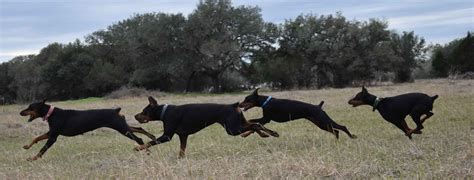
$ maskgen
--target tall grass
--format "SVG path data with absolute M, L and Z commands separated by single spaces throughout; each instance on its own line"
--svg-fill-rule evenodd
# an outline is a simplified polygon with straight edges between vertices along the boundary
M 37 153 L 45 142 L 38 143 L 29 150 L 22 150 L 22 146 L 30 142 L 32 138 L 48 130 L 47 124 L 38 119 L 31 123 L 26 123 L 26 119 L 17 114 L 25 105 L 0 106 L 0 148 L 3 156 L 0 156 L 0 179 L 13 178 L 148 178 L 194 179 L 199 178 L 226 179 L 259 178 L 289 178 L 294 179 L 319 177 L 342 178 L 369 177 L 422 178 L 445 177 L 463 177 L 474 178 L 473 168 L 474 164 L 473 132 L 474 80 L 424 80 L 416 83 L 376 87 L 368 87 L 369 91 L 378 96 L 390 96 L 408 92 L 422 92 L 432 95 L 437 94 L 441 97 L 435 101 L 434 116 L 426 121 L 423 134 L 415 136 L 411 142 L 402 132 L 384 120 L 368 106 L 353 108 L 347 104 L 347 100 L 361 89 L 357 88 L 271 92 L 261 92 L 279 98 L 289 98 L 317 104 L 322 100 L 326 102 L 323 109 L 337 122 L 346 126 L 360 138 L 354 140 L 349 138 L 343 133 L 338 141 L 331 134 L 321 130 L 306 120 L 298 120 L 286 123 L 273 122 L 265 126 L 281 133 L 281 137 L 263 139 L 255 135 L 245 138 L 228 136 L 223 128 L 216 124 L 189 137 L 186 158 L 178 159 L 179 142 L 177 136 L 168 143 L 154 146 L 150 155 L 132 150 L 134 142 L 110 129 L 102 129 L 74 137 L 60 137 L 54 146 L 37 162 L 27 162 L 26 158 Z M 142 127 L 159 136 L 162 132 L 162 125 L 159 121 L 139 125 L 132 117 L 148 103 L 145 97 L 130 97 L 119 99 L 92 99 L 72 102 L 51 102 L 58 107 L 76 109 L 85 109 L 122 107 L 122 113 L 127 116 L 129 124 Z M 191 96 L 169 94 L 158 99 L 159 103 L 178 104 L 206 102 L 217 103 L 232 103 L 243 100 L 247 93 L 239 94 Z M 244 113 L 247 119 L 261 117 L 261 109 L 255 108 Z M 407 118 L 410 126 L 415 126 L 411 119 Z

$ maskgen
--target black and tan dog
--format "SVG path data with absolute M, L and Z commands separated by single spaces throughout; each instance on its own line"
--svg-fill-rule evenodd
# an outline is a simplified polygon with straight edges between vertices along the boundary
M 354 107 L 361 105 L 369 105 L 373 107 L 373 111 L 378 110 L 384 119 L 393 124 L 404 132 L 406 136 L 412 139 L 411 133 L 422 134 L 421 129 L 424 129 L 423 125 L 424 121 L 435 114 L 431 112 L 432 110 L 434 101 L 439 97 L 436 95 L 431 97 L 425 94 L 421 93 L 409 93 L 391 97 L 380 98 L 376 96 L 369 93 L 365 87 L 362 87 L 362 91 L 358 93 L 355 97 L 347 102 Z M 414 129 L 410 129 L 407 124 L 405 120 L 407 115 L 411 116 L 417 127 Z M 421 118 L 424 114 L 425 116 Z
M 180 141 L 180 148 L 179 157 L 184 157 L 188 136 L 197 132 L 212 124 L 217 123 L 221 124 L 225 129 L 228 134 L 233 136 L 240 135 L 244 136 L 248 131 L 257 131 L 263 137 L 268 137 L 268 135 L 279 137 L 278 133 L 266 128 L 260 124 L 247 122 L 238 106 L 238 103 L 232 104 L 196 104 L 174 105 L 159 105 L 153 97 L 148 98 L 149 103 L 143 110 L 142 112 L 135 115 L 135 119 L 141 123 L 146 123 L 150 121 L 154 121 L 161 120 L 163 123 L 164 131 L 162 136 L 157 139 L 146 144 L 136 147 L 136 150 L 141 150 L 146 149 L 154 145 L 164 143 L 171 140 L 174 134 L 178 134 Z
M 264 125 L 272 120 L 278 122 L 287 122 L 293 120 L 304 118 L 307 119 L 320 128 L 329 132 L 333 133 L 339 139 L 339 130 L 344 131 L 349 137 L 353 138 L 357 138 L 356 136 L 350 133 L 348 129 L 344 126 L 338 124 L 331 119 L 321 107 L 324 102 L 322 101 L 319 106 L 298 101 L 285 99 L 280 99 L 274 98 L 270 96 L 263 96 L 258 94 L 258 87 L 251 95 L 247 96 L 243 102 L 238 106 L 244 108 L 244 112 L 245 111 L 256 106 L 263 108 L 263 117 L 258 119 L 249 120 L 249 122 L 257 122 Z
M 46 104 L 45 101 L 30 104 L 26 109 L 20 112 L 20 116 L 30 116 L 28 123 L 39 117 L 42 117 L 44 121 L 47 121 L 50 130 L 46 133 L 33 139 L 33 140 L 30 144 L 23 146 L 24 149 L 28 149 L 34 144 L 41 140 L 48 139 L 46 143 L 37 155 L 26 160 L 33 161 L 41 157 L 55 142 L 59 135 L 68 136 L 75 136 L 103 127 L 111 128 L 119 132 L 125 136 L 135 141 L 139 144 L 143 144 L 143 140 L 134 135 L 133 132 L 141 133 L 152 139 L 155 139 L 155 137 L 141 128 L 128 126 L 123 115 L 119 115 L 121 108 L 113 109 L 107 109 L 85 110 L 81 111 L 75 110 L 65 110 Z

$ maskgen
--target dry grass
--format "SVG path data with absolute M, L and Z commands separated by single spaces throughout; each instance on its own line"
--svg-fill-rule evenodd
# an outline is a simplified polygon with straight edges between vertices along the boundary
M 317 104 L 322 100 L 326 101 L 324 108 L 334 120 L 348 127 L 359 139 L 351 140 L 344 133 L 338 141 L 329 133 L 322 131 L 304 119 L 286 123 L 269 123 L 267 127 L 278 131 L 282 137 L 263 139 L 255 135 L 245 138 L 228 136 L 222 127 L 214 125 L 189 137 L 187 157 L 183 159 L 177 159 L 178 141 L 176 136 L 171 142 L 152 147 L 152 155 L 132 151 L 135 143 L 111 130 L 103 129 L 72 138 L 60 137 L 54 146 L 47 152 L 43 158 L 33 163 L 27 162 L 26 158 L 37 153 L 45 142 L 40 142 L 28 151 L 21 148 L 35 136 L 47 131 L 47 124 L 39 120 L 29 123 L 17 114 L 25 105 L 0 106 L 0 150 L 4 153 L 0 158 L 0 179 L 13 178 L 119 178 L 149 178 L 194 179 L 198 178 L 227 179 L 258 178 L 288 178 L 295 179 L 321 177 L 342 178 L 365 177 L 407 177 L 411 178 L 450 177 L 463 177 L 474 178 L 473 166 L 474 166 L 473 132 L 474 80 L 423 80 L 415 83 L 368 88 L 372 93 L 382 96 L 388 96 L 415 91 L 441 95 L 434 105 L 435 115 L 427 121 L 422 135 L 415 135 L 412 142 L 392 125 L 384 121 L 378 113 L 372 112 L 370 106 L 353 108 L 346 103 L 351 96 L 358 92 L 358 88 L 273 92 L 262 92 L 276 97 L 295 99 Z M 131 117 L 143 108 L 147 102 L 144 98 L 111 99 L 106 100 L 93 98 L 77 101 L 53 102 L 55 106 L 64 108 L 83 109 L 121 107 L 130 124 L 139 125 Z M 232 103 L 243 99 L 246 94 L 208 95 L 188 94 L 190 95 L 169 95 L 159 98 L 159 103 L 180 104 L 200 102 Z M 162 132 L 162 125 L 159 121 L 140 126 L 158 135 Z M 260 117 L 262 112 L 259 108 L 255 108 L 244 114 L 248 119 Z M 415 126 L 410 119 L 410 126 Z

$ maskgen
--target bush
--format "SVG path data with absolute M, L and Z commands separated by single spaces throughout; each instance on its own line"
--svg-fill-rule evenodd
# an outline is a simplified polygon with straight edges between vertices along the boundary
M 117 99 L 127 97 L 146 97 L 150 96 L 157 97 L 161 97 L 165 96 L 165 93 L 158 91 L 150 91 L 142 88 L 132 87 L 128 87 L 124 86 L 117 90 L 116 90 L 105 96 L 106 99 Z

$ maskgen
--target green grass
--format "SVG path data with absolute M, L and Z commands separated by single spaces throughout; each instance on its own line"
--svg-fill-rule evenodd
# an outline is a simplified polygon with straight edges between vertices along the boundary
M 101 100 L 104 98 L 96 97 L 91 97 L 82 99 L 74 100 L 62 101 L 65 103 L 75 104 L 88 103 L 93 103 Z
M 361 89 L 357 88 L 264 92 L 278 98 L 288 98 L 318 104 L 321 100 L 325 101 L 324 109 L 335 121 L 348 127 L 350 131 L 357 135 L 358 139 L 350 139 L 343 133 L 338 141 L 331 134 L 321 130 L 306 120 L 299 120 L 287 123 L 271 123 L 265 126 L 281 133 L 279 138 L 261 138 L 256 135 L 245 138 L 228 136 L 220 125 L 213 125 L 189 137 L 186 158 L 178 160 L 179 140 L 175 136 L 170 142 L 152 147 L 150 155 L 132 150 L 135 143 L 109 129 L 100 129 L 77 137 L 60 137 L 56 143 L 42 158 L 34 162 L 27 162 L 26 158 L 35 155 L 46 141 L 38 143 L 29 150 L 22 150 L 22 146 L 30 142 L 32 138 L 48 130 L 47 124 L 38 119 L 31 123 L 26 123 L 26 119 L 17 114 L 25 105 L 0 106 L 0 149 L 3 154 L 0 158 L 0 179 L 49 178 L 153 178 L 194 179 L 198 178 L 227 179 L 258 178 L 310 178 L 319 177 L 342 178 L 367 177 L 422 178 L 445 177 L 463 177 L 474 178 L 473 166 L 474 162 L 473 134 L 474 81 L 424 80 L 415 83 L 390 86 L 369 87 L 369 91 L 380 96 L 390 96 L 408 92 L 424 92 L 431 95 L 437 94 L 441 97 L 435 101 L 434 116 L 426 121 L 422 135 L 415 135 L 412 141 L 405 137 L 402 132 L 387 122 L 376 112 L 372 112 L 369 106 L 353 108 L 346 101 Z M 132 117 L 147 104 L 146 98 L 108 99 L 89 98 L 84 100 L 59 102 L 52 103 L 59 108 L 84 109 L 122 107 L 122 112 L 128 119 L 129 124 L 142 127 L 156 135 L 160 135 L 162 131 L 162 122 L 154 122 L 139 125 Z M 243 100 L 246 94 L 193 95 L 169 94 L 158 99 L 159 103 L 178 104 L 204 102 L 228 104 Z M 255 108 L 244 113 L 247 119 L 261 117 L 261 109 Z M 407 118 L 410 126 L 414 127 L 412 120 Z

